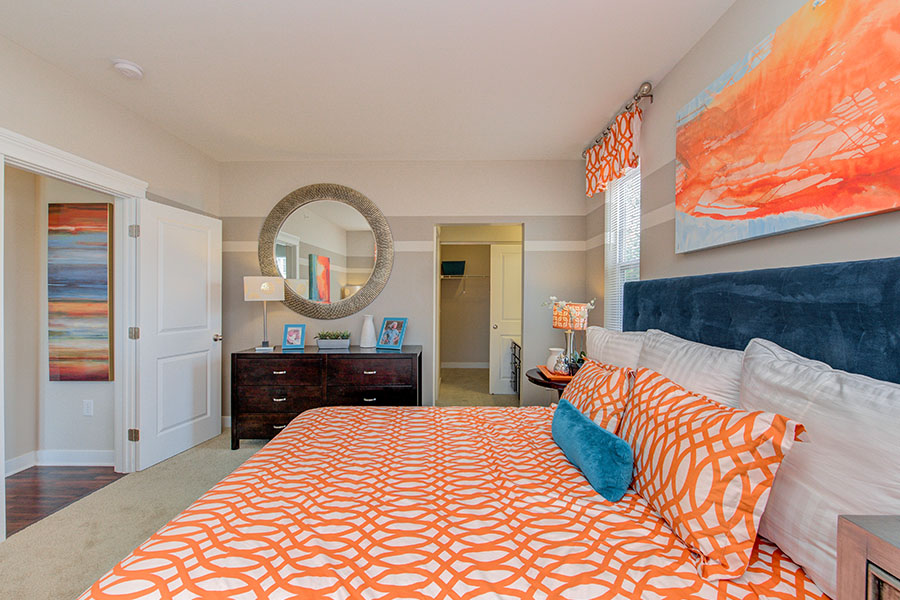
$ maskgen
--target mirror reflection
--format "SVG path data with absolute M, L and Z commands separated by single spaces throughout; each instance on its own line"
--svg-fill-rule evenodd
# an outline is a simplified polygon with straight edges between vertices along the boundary
M 282 225 L 276 237 L 275 246 L 275 262 L 278 270 L 288 286 L 301 297 L 315 302 L 330 303 L 353 296 L 368 280 L 375 265 L 375 239 L 372 230 L 364 216 L 351 206 L 337 201 L 321 200 L 304 205 L 291 214 Z

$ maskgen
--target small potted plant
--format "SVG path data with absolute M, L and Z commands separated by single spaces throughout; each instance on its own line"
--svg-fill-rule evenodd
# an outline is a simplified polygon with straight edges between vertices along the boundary
M 324 331 L 318 333 L 315 337 L 318 348 L 323 349 L 348 349 L 350 345 L 350 331 Z

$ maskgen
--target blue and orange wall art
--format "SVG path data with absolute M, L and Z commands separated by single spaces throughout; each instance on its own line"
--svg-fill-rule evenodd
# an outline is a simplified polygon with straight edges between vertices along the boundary
M 112 310 L 111 294 L 112 274 L 111 240 L 113 205 L 107 203 L 61 203 L 48 206 L 48 312 L 49 376 L 51 381 L 113 381 Z
M 900 209 L 900 3 L 896 0 L 811 0 L 678 112 L 676 136 L 676 252 L 685 252 Z

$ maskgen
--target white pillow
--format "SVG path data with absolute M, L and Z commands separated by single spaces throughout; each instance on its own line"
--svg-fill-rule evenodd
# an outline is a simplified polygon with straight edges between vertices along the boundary
M 898 437 L 900 433 L 900 385 L 832 369 L 826 364 L 801 357 L 767 340 L 753 339 L 745 351 L 740 405 L 747 410 L 775 412 L 802 423 L 806 429 L 805 443 L 796 444 L 783 462 L 775 480 L 766 510 L 761 521 L 760 534 L 776 544 L 808 573 L 815 583 L 829 596 L 835 597 L 837 564 L 836 557 L 837 517 L 841 514 L 900 514 L 900 463 L 897 459 Z
M 586 329 L 586 353 L 588 358 L 601 363 L 619 367 L 636 368 L 642 345 L 645 332 L 622 332 L 599 327 L 593 326 Z
M 686 340 L 659 330 L 650 330 L 646 333 L 637 366 L 652 369 L 690 391 L 704 396 L 730 407 L 737 407 L 739 403 L 742 360 L 743 352 L 703 344 Z

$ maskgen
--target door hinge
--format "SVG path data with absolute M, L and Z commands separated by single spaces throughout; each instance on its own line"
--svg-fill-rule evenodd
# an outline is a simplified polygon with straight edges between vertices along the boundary
M 132 238 L 136 238 L 140 237 L 141 231 L 140 225 L 135 224 L 128 226 L 128 235 Z
M 138 429 L 128 429 L 127 432 L 128 437 L 128 441 L 133 442 L 138 442 L 140 438 L 140 433 Z
M 128 338 L 132 340 L 136 340 L 140 339 L 140 327 L 128 327 Z

